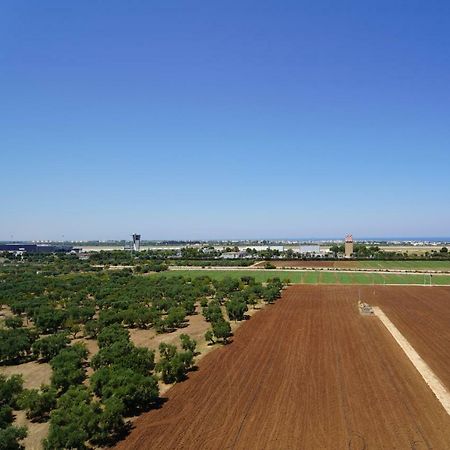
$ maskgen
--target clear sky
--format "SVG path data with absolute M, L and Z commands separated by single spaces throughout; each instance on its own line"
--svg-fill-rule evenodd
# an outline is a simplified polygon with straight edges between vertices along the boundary
M 146 239 L 317 237 L 342 236 L 349 231 L 355 236 L 450 236 L 450 3 L 446 1 L 226 1 L 71 1 L 35 1 L 5 0 L 0 3 L 0 239 L 123 239 L 136 230 Z

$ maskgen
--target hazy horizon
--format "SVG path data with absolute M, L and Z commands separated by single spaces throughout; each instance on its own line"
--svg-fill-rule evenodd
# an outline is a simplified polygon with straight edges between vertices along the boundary
M 328 237 L 257 237 L 253 238 L 247 237 L 226 237 L 211 239 L 179 239 L 175 238 L 161 239 L 148 239 L 141 235 L 141 242 L 182 242 L 199 241 L 203 242 L 226 241 L 286 241 L 302 241 L 306 242 L 311 241 L 333 241 L 344 240 L 344 236 Z M 405 242 L 409 241 L 414 242 L 423 241 L 430 242 L 450 242 L 450 236 L 375 236 L 353 236 L 354 241 L 398 241 Z M 8 242 L 12 243 L 29 242 L 41 243 L 50 242 L 82 242 L 105 243 L 131 242 L 131 234 L 129 238 L 105 239 L 98 238 L 86 239 L 28 239 L 16 240 L 6 239 L 4 240 L 0 239 L 0 242 Z

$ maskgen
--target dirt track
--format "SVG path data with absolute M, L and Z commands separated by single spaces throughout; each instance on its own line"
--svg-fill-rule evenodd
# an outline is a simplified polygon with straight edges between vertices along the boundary
M 406 287 L 400 286 L 385 288 L 381 286 L 375 288 L 366 286 L 361 288 L 361 294 L 366 302 L 376 305 L 381 306 L 385 313 L 446 386 L 450 392 L 450 287 Z
M 448 450 L 450 446 L 450 418 L 377 317 L 360 317 L 356 307 L 358 288 L 346 286 L 292 286 L 278 303 L 260 312 L 238 330 L 233 343 L 208 355 L 201 361 L 199 371 L 192 373 L 189 380 L 176 386 L 167 393 L 168 401 L 161 409 L 152 411 L 138 419 L 130 436 L 119 447 L 129 449 L 229 449 L 388 450 Z

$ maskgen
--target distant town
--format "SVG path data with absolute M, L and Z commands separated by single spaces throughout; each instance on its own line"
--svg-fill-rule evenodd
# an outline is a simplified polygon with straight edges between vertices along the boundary
M 423 256 L 435 253 L 442 255 L 450 244 L 450 238 L 384 239 L 353 239 L 352 235 L 348 235 L 344 238 L 322 239 L 264 239 L 256 240 L 248 239 L 206 240 L 143 240 L 140 234 L 135 233 L 130 235 L 131 239 L 115 240 L 71 240 L 0 241 L 0 252 L 9 252 L 18 255 L 26 253 L 71 253 L 83 257 L 92 252 L 107 251 L 135 251 L 170 252 L 170 258 L 180 258 L 185 256 L 183 250 L 190 249 L 196 251 L 196 255 L 192 254 L 190 256 L 206 256 L 210 258 L 235 259 L 241 259 L 270 256 L 277 258 L 306 258 L 319 259 L 373 257 L 378 256 L 382 253 Z

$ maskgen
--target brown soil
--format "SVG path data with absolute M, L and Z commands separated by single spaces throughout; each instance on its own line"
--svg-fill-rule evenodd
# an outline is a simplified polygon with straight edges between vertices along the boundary
M 52 372 L 50 365 L 47 363 L 40 363 L 35 361 L 31 361 L 23 364 L 18 365 L 4 366 L 0 367 L 0 373 L 10 376 L 14 374 L 22 374 L 24 381 L 24 388 L 31 389 L 35 389 L 40 388 L 41 384 L 49 384 Z
M 448 450 L 450 439 L 450 418 L 398 345 L 378 318 L 360 316 L 357 308 L 358 288 L 349 286 L 293 286 L 286 291 L 280 301 L 262 311 L 237 330 L 232 344 L 211 353 L 200 362 L 198 371 L 191 374 L 188 381 L 176 385 L 167 393 L 168 401 L 163 406 L 140 417 L 129 437 L 118 446 L 123 449 L 244 449 L 375 450 L 411 449 Z
M 269 262 L 278 268 L 340 268 L 345 269 L 358 268 L 358 265 L 357 261 L 331 261 L 309 260 L 305 261 L 301 260 L 278 260 Z M 255 264 L 253 267 L 258 268 L 264 268 L 267 262 L 263 261 Z
M 376 288 L 366 286 L 361 288 L 361 294 L 365 302 L 380 306 L 389 318 L 450 391 L 450 287 L 419 287 L 391 286 L 387 288 L 380 286 Z
M 49 422 L 44 422 L 42 423 L 29 421 L 26 417 L 25 411 L 15 411 L 15 421 L 14 425 L 27 427 L 27 436 L 22 442 L 22 443 L 26 450 L 38 450 L 42 449 L 42 443 L 43 439 L 47 436 L 49 427 Z
M 22 374 L 24 379 L 24 388 L 31 389 L 38 389 L 43 384 L 50 384 L 50 380 L 52 372 L 50 364 L 33 361 L 24 364 L 9 366 L 1 366 L 0 373 L 10 376 L 14 374 Z M 28 434 L 26 439 L 22 442 L 26 450 L 40 450 L 42 447 L 42 440 L 47 436 L 49 423 L 34 423 L 29 421 L 26 417 L 24 411 L 14 411 L 15 418 L 14 425 L 26 426 Z
M 154 329 L 129 329 L 131 339 L 136 346 L 145 347 L 155 351 L 156 359 L 158 361 L 158 348 L 160 343 L 163 342 L 180 346 L 180 342 L 179 335 L 186 334 L 197 341 L 197 350 L 198 354 L 195 361 L 198 361 L 213 350 L 220 346 L 220 344 L 212 345 L 205 341 L 204 334 L 211 326 L 205 319 L 201 312 L 201 307 L 197 305 L 196 310 L 196 314 L 188 317 L 187 327 L 178 329 L 171 333 L 157 334 Z M 162 395 L 172 387 L 172 385 L 166 385 L 161 381 L 159 382 L 160 394 Z M 259 303 L 255 308 L 250 309 L 246 314 L 250 317 L 265 306 Z M 234 332 L 243 322 L 231 322 L 232 331 Z M 227 315 L 223 307 L 225 318 Z

